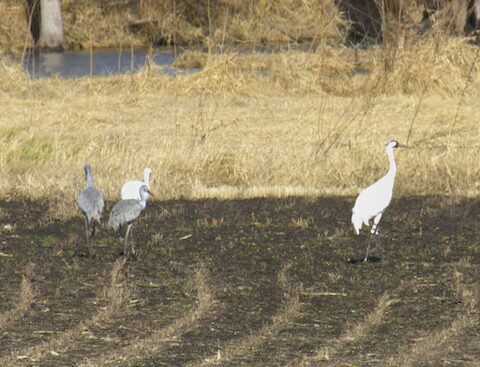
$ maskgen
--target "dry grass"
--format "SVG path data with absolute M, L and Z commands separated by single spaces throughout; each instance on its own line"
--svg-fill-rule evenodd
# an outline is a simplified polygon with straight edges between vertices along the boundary
M 271 44 L 294 44 L 307 41 L 313 44 L 337 44 L 343 41 L 346 27 L 346 23 L 332 0 L 301 0 L 269 2 L 251 2 L 247 5 L 237 0 L 224 0 L 215 2 L 186 0 L 180 1 L 166 1 L 148 0 L 136 1 L 64 0 L 62 4 L 62 18 L 64 33 L 64 44 L 66 48 L 113 47 L 158 43 L 200 45 L 213 50 L 222 50 L 233 44 L 245 47 L 254 48 L 266 43 Z M 0 50 L 23 50 L 25 45 L 31 46 L 32 41 L 28 31 L 28 21 L 23 2 L 7 0 L 0 3 L 0 18 L 10 20 L 8 29 L 5 25 L 0 28 Z
M 478 46 L 470 45 L 466 39 L 449 37 L 444 34 L 435 34 L 423 37 L 414 37 L 410 39 L 405 35 L 399 35 L 396 48 L 380 48 L 377 55 L 373 52 L 365 52 L 365 57 L 359 56 L 362 66 L 373 73 L 370 83 L 366 89 L 389 94 L 403 93 L 420 96 L 426 93 L 436 93 L 448 96 L 461 94 L 467 82 L 468 93 L 471 93 L 471 88 L 479 82 L 479 70 L 478 65 L 479 55 Z
M 290 227 L 295 229 L 306 229 L 310 227 L 313 223 L 313 219 L 311 218 L 306 218 L 300 217 L 298 218 L 292 218 L 291 222 Z
M 165 346 L 168 341 L 180 337 L 194 327 L 200 319 L 214 307 L 215 301 L 213 291 L 210 285 L 210 281 L 208 271 L 205 265 L 202 263 L 196 268 L 193 281 L 193 287 L 196 293 L 197 302 L 194 308 L 189 312 L 183 316 L 175 320 L 172 324 L 151 333 L 149 337 L 138 341 L 118 351 L 113 351 L 97 358 L 88 360 L 81 366 L 101 366 L 115 364 L 127 360 L 131 361 L 148 354 L 158 353 L 161 348 Z
M 32 279 L 34 268 L 34 264 L 29 264 L 26 268 L 22 276 L 22 280 L 20 286 L 20 291 L 19 298 L 14 308 L 0 315 L 0 330 L 5 328 L 8 325 L 24 316 L 30 309 L 32 303 L 35 296 L 35 292 L 32 285 Z
M 104 289 L 102 293 L 105 300 L 105 307 L 99 308 L 98 312 L 89 319 L 82 321 L 72 328 L 64 332 L 60 336 L 36 345 L 21 350 L 13 351 L 10 355 L 0 358 L 0 366 L 13 366 L 17 360 L 26 360 L 38 362 L 46 357 L 47 353 L 58 353 L 55 351 L 64 351 L 71 347 L 75 341 L 82 337 L 83 332 L 87 329 L 106 321 L 110 318 L 118 315 L 129 296 L 129 291 L 122 274 L 124 266 L 124 259 L 119 259 L 114 263 L 110 276 L 110 283 Z M 27 299 L 22 303 L 29 302 Z
M 301 305 L 299 298 L 299 293 L 297 289 L 290 284 L 287 273 L 290 265 L 282 267 L 279 273 L 277 283 L 283 294 L 283 300 L 278 312 L 272 317 L 272 321 L 264 326 L 259 330 L 246 337 L 239 340 L 233 340 L 225 345 L 219 350 L 215 356 L 208 357 L 198 362 L 188 365 L 199 367 L 214 365 L 222 365 L 231 361 L 236 358 L 243 357 L 253 354 L 257 350 L 270 338 L 274 338 L 281 330 L 285 328 L 298 313 Z
M 107 1 L 83 0 L 77 0 L 73 1 L 64 1 L 62 9 L 62 17 L 64 32 L 64 44 L 66 48 L 79 48 L 100 47 L 105 48 L 122 46 L 127 48 L 131 46 L 139 46 L 145 43 L 141 36 L 132 34 L 127 29 L 126 25 L 137 17 L 137 12 L 133 9 L 127 6 L 120 6 L 116 7 L 112 5 Z
M 4 0 L 0 2 L 0 18 L 9 20 L 0 23 L 0 57 L 4 53 L 13 53 L 17 54 L 23 52 L 24 48 L 32 46 L 33 40 L 28 29 L 29 29 L 29 21 L 27 18 L 23 1 L 11 0 Z
M 224 0 L 215 2 L 186 0 L 180 1 L 166 1 L 144 0 L 135 5 L 124 8 L 105 5 L 98 1 L 86 0 L 71 2 L 65 10 L 67 27 L 65 31 L 69 38 L 80 40 L 90 37 L 98 39 L 97 44 L 103 46 L 107 42 L 121 41 L 124 45 L 137 39 L 146 43 L 170 43 L 203 45 L 211 50 L 222 50 L 234 44 L 253 48 L 263 44 L 291 44 L 303 41 L 308 41 L 314 44 L 325 43 L 340 43 L 344 37 L 345 24 L 332 0 L 303 0 L 268 2 L 252 2 L 245 4 L 237 0 Z M 124 25 L 141 20 L 137 27 L 139 31 L 132 35 Z M 89 36 L 78 26 L 90 21 L 93 26 Z M 107 36 L 112 29 L 115 31 L 114 37 Z M 317 19 L 325 19 L 321 23 Z
M 479 151 L 480 126 L 476 117 L 479 108 L 480 72 L 478 61 L 480 52 L 465 39 L 447 37 L 439 31 L 422 37 L 403 29 L 382 48 L 361 50 L 333 47 L 331 42 L 322 42 L 311 52 L 292 51 L 279 54 L 189 54 L 178 64 L 202 66 L 201 73 L 169 79 L 156 68 L 146 68 L 136 76 L 69 80 L 29 80 L 19 67 L 4 62 L 0 67 L 0 180 L 0 196 L 57 197 L 52 209 L 62 218 L 71 217 L 75 211 L 73 199 L 83 185 L 82 167 L 87 160 L 92 165 L 96 182 L 110 200 L 117 200 L 120 186 L 125 180 L 140 176 L 144 166 L 153 167 L 153 189 L 159 198 L 241 198 L 271 196 L 355 195 L 360 189 L 386 172 L 387 162 L 383 149 L 384 143 L 393 138 L 410 145 L 410 149 L 398 152 L 398 177 L 395 195 L 445 194 L 467 196 L 478 195 L 480 168 L 475 158 Z M 297 17 L 285 9 L 286 3 L 273 5 L 262 2 L 253 11 Z M 97 1 L 83 0 L 66 5 L 79 11 L 86 6 L 100 9 Z M 320 0 L 297 0 L 300 13 L 312 8 Z M 227 0 L 222 6 L 235 7 L 233 0 Z M 357 75 L 359 69 L 367 72 Z
M 470 68 L 477 52 L 454 42 L 461 50 L 457 61 L 444 59 L 447 69 L 441 69 L 422 83 L 420 77 L 409 76 L 421 90 L 413 94 L 398 94 L 404 87 L 383 94 L 375 87 L 381 79 L 375 70 L 370 75 L 354 77 L 332 67 L 331 78 L 299 67 L 304 61 L 318 59 L 320 65 L 330 58 L 320 54 L 267 56 L 262 62 L 273 70 L 271 75 L 260 76 L 254 72 L 241 72 L 245 64 L 241 56 L 225 56 L 210 59 L 212 64 L 199 74 L 172 79 L 153 73 L 142 73 L 137 76 L 71 80 L 28 80 L 16 67 L 0 66 L 0 143 L 0 196 L 55 197 L 55 203 L 64 202 L 68 207 L 51 204 L 56 213 L 70 217 L 75 211 L 74 197 L 84 185 L 82 168 L 86 161 L 91 164 L 96 182 L 109 200 L 117 200 L 121 184 L 128 179 L 140 177 L 144 166 L 153 167 L 153 190 L 158 198 L 238 198 L 299 195 L 355 195 L 358 190 L 382 175 L 388 167 L 383 145 L 393 137 L 403 143 L 409 140 L 410 149 L 397 152 L 398 176 L 395 195 L 446 194 L 468 196 L 478 195 L 480 169 L 475 158 L 479 151 L 480 128 L 476 116 L 480 106 L 478 95 L 478 70 Z M 345 96 L 343 78 L 347 78 L 355 88 Z M 341 93 L 331 93 L 337 75 L 341 75 L 337 88 Z M 402 73 L 389 77 L 401 79 Z M 406 80 L 397 85 L 411 85 Z
M 374 328 L 381 324 L 390 305 L 397 301 L 390 298 L 387 293 L 386 293 L 381 296 L 372 312 L 367 315 L 364 320 L 347 329 L 345 333 L 339 337 L 327 342 L 328 346 L 319 350 L 314 356 L 306 356 L 300 361 L 295 362 L 296 364 L 291 365 L 304 366 L 316 365 L 321 361 L 329 361 L 334 356 L 336 352 L 342 348 L 348 343 L 355 341 L 363 337 Z

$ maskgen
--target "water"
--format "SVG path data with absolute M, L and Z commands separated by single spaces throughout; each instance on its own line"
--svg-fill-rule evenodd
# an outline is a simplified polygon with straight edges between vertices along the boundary
M 88 50 L 82 50 L 80 51 L 46 52 L 31 51 L 24 60 L 24 66 L 30 77 L 35 78 L 43 78 L 56 77 L 65 78 L 90 77 L 90 54 Z M 133 49 L 133 53 L 130 49 L 123 50 L 115 49 L 96 49 L 93 52 L 92 63 L 92 76 L 102 76 L 125 75 L 137 72 L 146 66 L 148 49 L 144 48 Z M 182 69 L 178 69 L 172 66 L 175 60 L 175 55 L 171 48 L 158 48 L 153 51 L 151 59 L 151 63 L 159 67 L 162 73 L 168 76 L 187 75 L 200 71 L 200 68 Z M 352 74 L 353 76 L 368 75 L 369 71 L 359 70 L 355 70 Z M 269 71 L 262 71 L 257 74 L 263 77 L 269 76 Z
M 47 52 L 32 51 L 24 60 L 25 69 L 32 78 L 47 78 L 56 76 L 63 78 L 67 78 L 86 77 L 90 76 L 90 54 L 88 50 L 83 50 L 79 51 Z M 119 49 L 102 49 L 93 51 L 92 64 L 92 76 L 110 76 L 119 74 L 123 75 L 137 72 L 146 65 L 148 49 L 134 49 L 132 53 L 130 49 L 120 51 Z M 173 67 L 172 65 L 175 59 L 175 55 L 171 49 L 155 49 L 152 55 L 151 62 L 160 67 L 163 73 L 170 76 L 175 76 L 181 74 L 188 74 L 198 71 L 198 69 L 180 70 Z

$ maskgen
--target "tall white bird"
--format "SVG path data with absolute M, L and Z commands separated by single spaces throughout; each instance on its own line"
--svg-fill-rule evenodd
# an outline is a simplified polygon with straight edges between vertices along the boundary
M 142 200 L 139 194 L 141 185 L 146 185 L 148 190 L 150 187 L 150 181 L 152 172 L 151 168 L 147 167 L 144 170 L 144 181 L 136 180 L 129 181 L 125 183 L 122 187 L 121 192 L 121 196 L 122 200 L 133 199 L 138 200 Z M 149 194 L 147 190 L 146 198 L 148 199 Z
M 93 237 L 95 233 L 95 223 L 100 224 L 100 220 L 104 207 L 103 195 L 95 186 L 93 180 L 92 171 L 90 165 L 86 164 L 84 168 L 86 180 L 86 187 L 79 194 L 77 198 L 77 204 L 79 208 L 85 216 L 85 223 L 87 246 L 89 243 L 89 228 L 92 227 L 91 237 Z
M 370 231 L 370 234 L 364 261 L 368 261 L 368 257 L 373 235 L 379 235 L 378 224 L 385 210 L 390 204 L 392 197 L 396 172 L 397 169 L 394 157 L 394 150 L 401 146 L 397 141 L 392 140 L 387 143 L 386 148 L 387 155 L 390 163 L 390 167 L 386 175 L 373 184 L 362 191 L 357 198 L 354 206 L 352 210 L 352 222 L 357 236 L 363 224 L 369 226 L 370 219 L 373 218 L 373 224 Z
M 146 185 L 140 185 L 139 192 L 140 200 L 130 199 L 121 200 L 115 204 L 110 213 L 108 224 L 108 228 L 112 229 L 116 232 L 118 232 L 122 226 L 126 224 L 127 226 L 126 234 L 124 240 L 124 256 L 127 257 L 126 251 L 128 243 L 128 237 L 134 222 L 141 214 L 146 207 L 147 197 L 149 193 L 148 189 Z M 132 242 L 131 249 L 131 253 L 135 255 L 135 250 Z

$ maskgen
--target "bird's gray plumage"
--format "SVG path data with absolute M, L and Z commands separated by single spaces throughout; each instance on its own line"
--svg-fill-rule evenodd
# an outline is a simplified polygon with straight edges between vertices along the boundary
M 89 164 L 86 164 L 84 168 L 86 177 L 86 185 L 84 189 L 79 194 L 77 198 L 77 204 L 79 208 L 83 213 L 85 217 L 86 222 L 86 226 L 87 244 L 89 237 L 88 233 L 89 227 L 92 227 L 92 236 L 94 235 L 95 229 L 95 221 L 100 225 L 100 220 L 103 212 L 104 206 L 103 194 L 96 188 L 94 184 L 93 179 L 91 168 Z
M 122 200 L 115 204 L 111 211 L 108 223 L 108 227 L 114 230 L 114 231 L 118 231 L 122 225 L 131 223 L 140 216 L 144 208 L 138 200 L 132 199 L 128 199 L 126 200 Z
M 123 225 L 128 225 L 124 241 L 124 256 L 126 256 L 126 251 L 128 240 L 128 236 L 134 221 L 139 217 L 146 206 L 146 202 L 148 194 L 148 189 L 146 185 L 142 185 L 139 190 L 140 200 L 131 199 L 121 200 L 115 204 L 110 213 L 108 224 L 108 228 L 118 232 Z M 132 243 L 131 252 L 136 253 Z

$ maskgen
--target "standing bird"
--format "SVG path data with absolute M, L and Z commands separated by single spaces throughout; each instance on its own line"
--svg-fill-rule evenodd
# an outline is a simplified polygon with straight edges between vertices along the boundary
M 120 227 L 126 224 L 128 225 L 124 241 L 124 256 L 126 256 L 126 252 L 129 234 L 134 221 L 138 218 L 146 207 L 147 198 L 150 193 L 146 185 L 141 185 L 138 194 L 141 200 L 131 199 L 125 199 L 116 203 L 112 209 L 109 217 L 108 226 L 116 232 L 120 231 Z M 131 246 L 131 253 L 135 255 L 135 250 L 133 244 Z
M 386 148 L 387 155 L 390 163 L 390 167 L 386 175 L 373 184 L 362 191 L 357 198 L 354 206 L 352 210 L 352 221 L 356 234 L 358 235 L 363 223 L 368 227 L 370 219 L 374 218 L 371 230 L 364 261 L 368 261 L 368 257 L 373 235 L 379 235 L 378 225 L 383 213 L 390 203 L 392 198 L 394 183 L 396 172 L 396 165 L 394 157 L 394 149 L 401 146 L 397 141 L 392 140 L 387 143 Z
M 144 170 L 144 181 L 134 180 L 126 182 L 122 187 L 121 192 L 121 196 L 122 200 L 131 199 L 141 200 L 141 197 L 139 195 L 141 185 L 146 185 L 148 190 L 150 187 L 150 181 L 152 172 L 151 168 L 147 167 Z M 149 195 L 147 191 L 146 198 L 147 199 Z
M 90 165 L 86 164 L 84 168 L 86 180 L 86 185 L 83 191 L 80 192 L 77 198 L 77 204 L 79 208 L 83 213 L 85 217 L 85 222 L 87 245 L 89 244 L 89 228 L 92 227 L 91 233 L 91 237 L 93 237 L 95 233 L 95 225 L 96 223 L 100 224 L 100 220 L 104 207 L 104 202 L 102 193 L 94 186 L 92 173 Z

